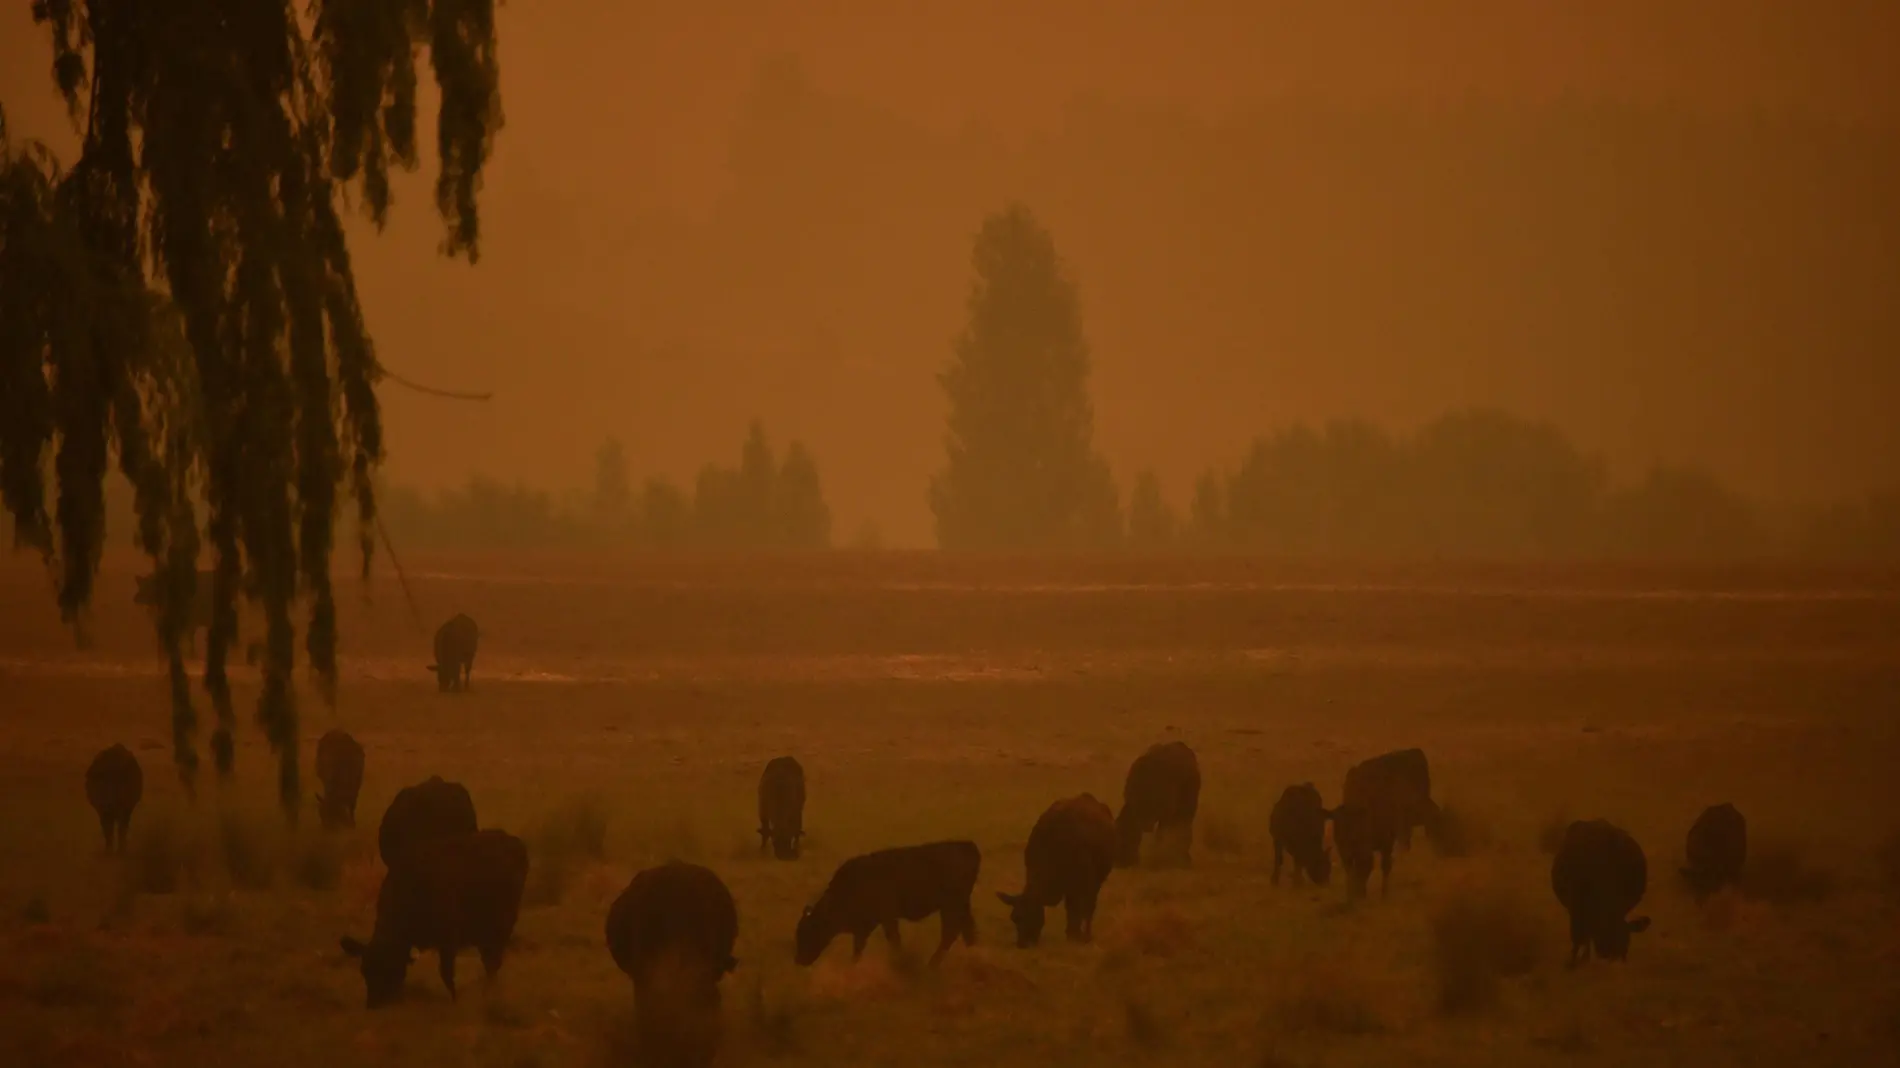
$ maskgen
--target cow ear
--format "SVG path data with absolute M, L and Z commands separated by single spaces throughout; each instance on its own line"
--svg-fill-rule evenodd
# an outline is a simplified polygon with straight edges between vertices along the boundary
M 343 936 L 339 941 L 343 953 L 348 957 L 359 958 L 363 956 L 365 948 L 361 942 L 349 936 Z
M 1633 933 L 1640 933 L 1645 931 L 1649 928 L 1651 921 L 1650 917 L 1642 916 L 1629 921 L 1627 924 L 1628 930 Z
M 999 890 L 996 895 L 999 900 L 1006 905 L 1014 908 L 1021 899 L 1019 895 L 1013 895 Z

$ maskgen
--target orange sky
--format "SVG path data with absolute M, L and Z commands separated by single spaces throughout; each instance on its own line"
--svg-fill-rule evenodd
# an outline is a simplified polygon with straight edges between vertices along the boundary
M 1705 462 L 1752 491 L 1777 496 L 1840 492 L 1900 476 L 1899 440 L 1883 390 L 1900 380 L 1855 348 L 1819 382 L 1786 354 L 1709 383 L 1699 365 L 1577 367 L 1552 358 L 1457 355 L 1482 332 L 1460 325 L 1407 361 L 1365 354 L 1433 321 L 1433 309 L 1393 305 L 1389 332 L 1341 337 L 1336 359 L 1324 331 L 1265 322 L 1248 286 L 1298 286 L 1308 304 L 1331 299 L 1312 271 L 1286 276 L 1236 251 L 1195 260 L 1190 208 L 1129 209 L 1234 192 L 1105 147 L 1098 196 L 1073 103 L 1091 97 L 1220 124 L 1286 96 L 1406 108 L 1578 98 L 1633 101 L 1708 117 L 1790 112 L 1888 128 L 1900 123 L 1900 3 L 1605 0 L 1272 3 L 1108 0 L 617 3 L 512 0 L 500 14 L 506 116 L 486 192 L 487 255 L 477 269 L 433 260 L 437 232 L 420 182 L 404 184 L 389 234 L 358 239 L 359 282 L 385 360 L 413 377 L 499 393 L 489 406 L 452 405 L 387 390 L 393 478 L 441 484 L 480 470 L 550 485 L 584 482 L 591 448 L 609 433 L 625 439 L 636 464 L 684 477 L 704 459 L 734 453 L 749 415 L 814 444 L 844 536 L 868 516 L 897 542 L 928 537 L 923 497 L 941 418 L 932 376 L 958 323 L 969 237 L 986 207 L 1031 194 L 1078 275 L 1097 357 L 1098 436 L 1125 482 L 1136 466 L 1156 466 L 1178 500 L 1194 469 L 1230 459 L 1252 434 L 1281 419 L 1353 414 L 1406 424 L 1458 403 L 1495 403 L 1556 420 L 1625 469 L 1657 459 Z M 758 63 L 774 53 L 796 56 L 826 106 L 855 124 L 817 187 L 755 204 L 728 166 Z M 19 2 L 0 8 L 0 96 L 15 131 L 64 138 L 42 39 Z M 905 166 L 903 193 L 853 206 L 835 177 Z M 806 203 L 814 217 L 859 211 L 833 239 L 797 230 Z M 1880 264 L 1900 239 L 1879 230 L 1854 261 Z M 1646 331 L 1694 347 L 1699 335 L 1675 322 Z M 722 251 L 690 269 L 672 258 L 709 242 Z M 1563 315 L 1521 329 L 1520 345 L 1562 325 Z M 944 164 L 882 158 L 886 142 Z M 1880 338 L 1900 330 L 1855 304 Z M 783 153 L 826 149 L 794 141 Z

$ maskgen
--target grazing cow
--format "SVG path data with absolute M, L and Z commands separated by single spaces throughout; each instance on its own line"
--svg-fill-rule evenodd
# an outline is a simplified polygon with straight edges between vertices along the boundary
M 638 872 L 610 907 L 605 928 L 607 944 L 616 965 L 633 980 L 636 996 L 637 1031 L 644 1054 L 659 1064 L 710 1065 L 719 1040 L 719 981 L 738 964 L 732 953 L 739 923 L 733 897 L 719 877 L 707 868 L 682 862 L 672 862 Z
M 1325 885 L 1330 879 L 1331 855 L 1325 841 L 1326 824 L 1331 815 L 1323 806 L 1320 793 L 1311 782 L 1287 786 L 1271 811 L 1270 830 L 1274 845 L 1274 865 L 1271 880 L 1274 885 L 1278 885 L 1285 856 L 1290 855 L 1294 862 L 1294 878 L 1297 884 L 1302 872 L 1316 885 Z
M 133 753 L 122 744 L 115 744 L 98 753 L 88 767 L 85 778 L 85 788 L 87 799 L 98 815 L 107 853 L 116 851 L 123 853 L 131 816 L 142 796 L 143 779 L 141 766 Z
M 379 853 L 386 867 L 392 870 L 402 866 L 422 842 L 437 838 L 476 833 L 477 819 L 471 796 L 463 785 L 433 776 L 424 782 L 402 788 L 391 801 L 380 823 L 378 834 Z
M 1132 763 L 1125 781 L 1122 809 L 1117 817 L 1118 843 L 1117 866 L 1130 867 L 1140 863 L 1140 847 L 1142 835 L 1153 829 L 1158 848 L 1165 836 L 1177 839 L 1174 859 L 1183 865 L 1190 863 L 1192 825 L 1197 811 L 1201 780 L 1196 754 L 1184 743 L 1178 741 L 1153 745 Z
M 801 966 L 813 964 L 837 935 L 848 932 L 853 936 L 853 961 L 860 959 L 870 933 L 881 926 L 894 951 L 900 947 L 899 920 L 918 922 L 941 912 L 941 942 L 929 962 L 933 967 L 960 935 L 968 945 L 975 945 L 976 931 L 971 900 L 980 865 L 980 853 L 974 842 L 958 840 L 887 849 L 851 858 L 839 866 L 819 900 L 804 910 L 796 928 L 794 961 Z
M 359 959 L 367 990 L 367 1006 L 372 1010 L 399 997 L 414 950 L 433 950 L 438 954 L 441 979 L 453 999 L 456 993 L 454 968 L 457 953 L 464 948 L 476 948 L 490 979 L 499 970 L 516 922 L 528 870 L 526 844 L 506 832 L 492 829 L 430 840 L 419 845 L 407 866 L 390 869 L 378 894 L 375 928 L 367 945 L 347 936 L 339 940 L 345 954 Z
M 1025 884 L 1021 894 L 998 893 L 998 898 L 1010 907 L 1019 948 L 1035 946 L 1043 928 L 1046 908 L 1065 905 L 1067 935 L 1071 941 L 1088 942 L 1092 939 L 1092 922 L 1100 890 L 1114 865 L 1117 842 L 1113 817 L 1109 807 L 1088 793 L 1054 802 L 1035 822 L 1024 850 Z
M 1422 749 L 1412 748 L 1375 756 L 1353 766 L 1347 773 L 1342 793 L 1342 802 L 1355 803 L 1388 810 L 1398 842 L 1404 849 L 1410 849 L 1413 828 L 1422 826 L 1429 835 L 1437 833 L 1439 809 L 1432 799 L 1428 761 Z
M 1573 967 L 1585 960 L 1593 946 L 1597 957 L 1609 960 L 1626 960 L 1631 934 L 1645 931 L 1651 922 L 1647 916 L 1626 920 L 1627 914 L 1642 900 L 1646 887 L 1646 859 L 1642 848 L 1629 833 L 1601 819 L 1571 822 L 1553 863 L 1551 879 L 1555 895 L 1569 914 L 1572 944 L 1570 963 Z
M 468 690 L 479 637 L 477 625 L 470 616 L 459 613 L 441 625 L 435 633 L 433 646 L 435 662 L 427 667 L 437 675 L 439 691 Z
M 1686 844 L 1687 866 L 1681 870 L 1698 902 L 1739 879 L 1746 859 L 1747 834 L 1745 817 L 1730 802 L 1706 808 L 1689 829 Z
M 798 761 L 789 755 L 771 759 L 762 773 L 758 789 L 760 851 L 764 851 L 769 843 L 776 857 L 782 860 L 796 859 L 799 855 L 803 832 L 802 816 L 806 795 L 804 772 Z
M 1349 898 L 1363 898 L 1366 894 L 1375 853 L 1379 859 L 1381 874 L 1381 897 L 1389 897 L 1389 882 L 1396 832 L 1394 817 L 1390 809 L 1357 802 L 1346 802 L 1331 811 L 1335 846 L 1346 872 Z
M 316 773 L 324 791 L 316 797 L 321 823 L 327 829 L 354 828 L 356 806 L 363 779 L 364 749 L 348 732 L 332 728 L 319 739 L 316 751 Z

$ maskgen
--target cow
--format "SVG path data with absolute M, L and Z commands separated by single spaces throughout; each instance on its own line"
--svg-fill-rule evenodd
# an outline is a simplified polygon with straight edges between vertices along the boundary
M 464 947 L 477 949 L 490 980 L 499 971 L 517 919 L 529 865 L 526 846 L 518 837 L 492 829 L 428 840 L 418 845 L 406 865 L 389 869 L 379 890 L 374 930 L 367 944 L 346 936 L 339 941 L 345 954 L 360 960 L 370 1010 L 383 1006 L 399 996 L 415 950 L 434 950 L 438 955 L 440 976 L 452 999 L 456 996 L 455 958 Z
M 1140 847 L 1142 835 L 1153 829 L 1158 847 L 1165 836 L 1177 839 L 1176 858 L 1181 865 L 1189 864 L 1193 822 L 1197 811 L 1201 780 L 1196 754 L 1185 743 L 1177 741 L 1152 746 L 1133 762 L 1125 779 L 1122 808 L 1116 819 L 1118 838 L 1117 867 L 1131 867 L 1140 864 Z
M 1555 895 L 1569 914 L 1572 946 L 1569 963 L 1572 968 L 1586 960 L 1592 948 L 1598 957 L 1608 960 L 1627 960 L 1631 934 L 1645 931 L 1651 922 L 1647 916 L 1627 920 L 1628 913 L 1642 900 L 1646 887 L 1646 859 L 1642 848 L 1628 832 L 1603 820 L 1573 821 L 1567 829 L 1552 866 L 1551 882 Z
M 1423 827 L 1429 836 L 1437 833 L 1439 810 L 1432 798 L 1428 761 L 1422 749 L 1412 748 L 1387 753 L 1364 760 L 1347 770 L 1341 801 L 1388 809 L 1399 846 L 1409 851 L 1414 827 Z
M 1024 851 L 1025 885 L 1019 895 L 998 891 L 997 898 L 1010 907 L 1019 949 L 1036 945 L 1044 925 L 1046 907 L 1065 906 L 1067 936 L 1070 941 L 1089 942 L 1092 938 L 1092 922 L 1101 888 L 1114 866 L 1117 843 L 1115 824 L 1109 807 L 1088 792 L 1052 803 L 1034 824 Z
M 1389 808 L 1356 802 L 1344 802 L 1331 811 L 1335 846 L 1346 872 L 1348 899 L 1363 898 L 1366 894 L 1375 853 L 1379 859 L 1381 874 L 1381 897 L 1389 897 L 1389 882 L 1396 832 L 1395 817 Z
M 720 980 L 738 965 L 733 953 L 739 923 L 733 897 L 719 876 L 705 867 L 682 862 L 671 862 L 638 872 L 609 908 L 605 930 L 607 945 L 615 964 L 634 982 L 636 1001 L 637 1034 L 646 1056 L 661 1064 L 710 1065 L 719 1040 Z
M 392 870 L 404 865 L 420 844 L 430 839 L 474 833 L 477 829 L 477 819 L 471 796 L 463 785 L 433 776 L 429 780 L 400 789 L 386 810 L 378 829 L 378 850 L 385 866 Z
M 860 959 L 871 932 L 881 926 L 894 951 L 900 948 L 899 920 L 918 922 L 940 912 L 942 927 L 940 944 L 928 962 L 934 967 L 960 935 L 968 945 L 975 945 L 976 929 L 971 900 L 980 865 L 980 851 L 972 841 L 954 840 L 881 850 L 849 859 L 839 866 L 820 898 L 804 910 L 796 926 L 794 960 L 800 967 L 814 964 L 834 938 L 849 931 L 853 938 L 853 962 Z
M 468 690 L 479 637 L 477 625 L 471 617 L 458 613 L 441 625 L 435 633 L 433 645 L 435 661 L 427 668 L 436 674 L 439 691 L 446 692 Z
M 783 860 L 796 859 L 800 854 L 801 840 L 804 835 L 802 817 L 806 796 L 805 779 L 802 767 L 792 756 L 780 756 L 769 761 L 762 773 L 758 788 L 758 802 L 760 850 L 764 851 L 769 844 L 777 858 Z
M 1290 855 L 1294 862 L 1293 874 L 1296 884 L 1303 872 L 1315 885 L 1325 885 L 1330 879 L 1331 854 L 1325 840 L 1326 824 L 1331 815 L 1323 806 L 1320 793 L 1311 782 L 1287 786 L 1271 811 L 1269 828 L 1274 844 L 1274 864 L 1271 880 L 1277 887 L 1285 857 Z
M 1706 808 L 1691 826 L 1686 839 L 1686 866 L 1681 870 L 1698 902 L 1739 880 L 1746 859 L 1747 832 L 1745 819 L 1732 803 L 1723 803 Z
M 142 769 L 135 755 L 122 744 L 114 744 L 98 753 L 88 767 L 85 777 L 85 796 L 98 815 L 107 853 L 124 851 L 131 816 L 142 797 L 143 780 Z
M 316 797 L 321 823 L 325 829 L 354 828 L 356 806 L 363 779 L 364 765 L 364 749 L 350 734 L 340 729 L 331 729 L 319 738 L 316 751 L 316 774 L 324 791 Z

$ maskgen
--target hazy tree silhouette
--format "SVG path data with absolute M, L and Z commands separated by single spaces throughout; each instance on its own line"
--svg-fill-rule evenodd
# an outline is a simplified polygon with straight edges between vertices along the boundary
M 610 531 L 621 529 L 627 522 L 634 502 L 633 488 L 623 447 L 618 440 L 610 438 L 596 450 L 593 495 L 593 505 L 596 522 L 604 529 Z
M 337 199 L 351 185 L 378 227 L 390 206 L 389 168 L 417 165 L 417 57 L 426 45 L 439 90 L 437 208 L 447 225 L 444 252 L 476 259 L 479 234 L 476 194 L 500 116 L 492 0 L 322 0 L 233 4 L 209 0 L 33 0 L 32 15 L 51 37 L 54 77 L 83 136 L 78 161 L 65 171 L 41 145 L 13 146 L 0 126 L 0 482 L 18 541 L 58 562 L 61 612 L 75 625 L 90 597 L 103 537 L 102 482 L 113 457 L 135 488 L 138 544 L 164 572 L 173 604 L 188 604 L 197 553 L 194 496 L 207 502 L 216 602 L 203 678 L 218 713 L 213 747 L 220 773 L 231 772 L 233 715 L 225 668 L 240 587 L 254 587 L 267 625 L 259 717 L 279 761 L 279 797 L 293 819 L 299 795 L 292 604 L 299 592 L 308 600 L 307 651 L 321 694 L 334 701 L 336 622 L 329 570 L 338 489 L 347 481 L 361 525 L 364 569 L 376 504 L 371 475 L 383 456 L 375 353 L 362 318 Z M 196 781 L 196 723 L 179 648 L 180 613 L 161 613 L 159 631 L 170 664 L 175 761 L 188 788 Z M 50 451 L 58 501 L 49 515 L 44 460 Z
M 1130 544 L 1136 547 L 1154 549 L 1172 545 L 1176 540 L 1178 520 L 1166 502 L 1157 475 L 1152 471 L 1143 471 L 1138 475 L 1131 492 L 1128 508 L 1127 533 Z
M 939 545 L 946 548 L 1020 548 L 1089 545 L 1114 540 L 1120 525 L 1113 478 L 1092 444 L 1093 413 L 1088 391 L 1090 360 L 1077 294 L 1049 233 L 1023 205 L 1013 205 L 985 220 L 976 236 L 972 258 L 974 278 L 967 300 L 968 324 L 955 342 L 953 360 L 938 378 L 949 400 L 945 468 L 931 480 L 930 497 Z
M 737 469 L 707 464 L 696 481 L 693 505 L 693 526 L 699 543 L 715 549 L 822 548 L 829 544 L 830 516 L 815 463 L 801 443 L 791 443 L 782 467 L 776 458 L 761 423 L 755 420 L 750 426 Z

